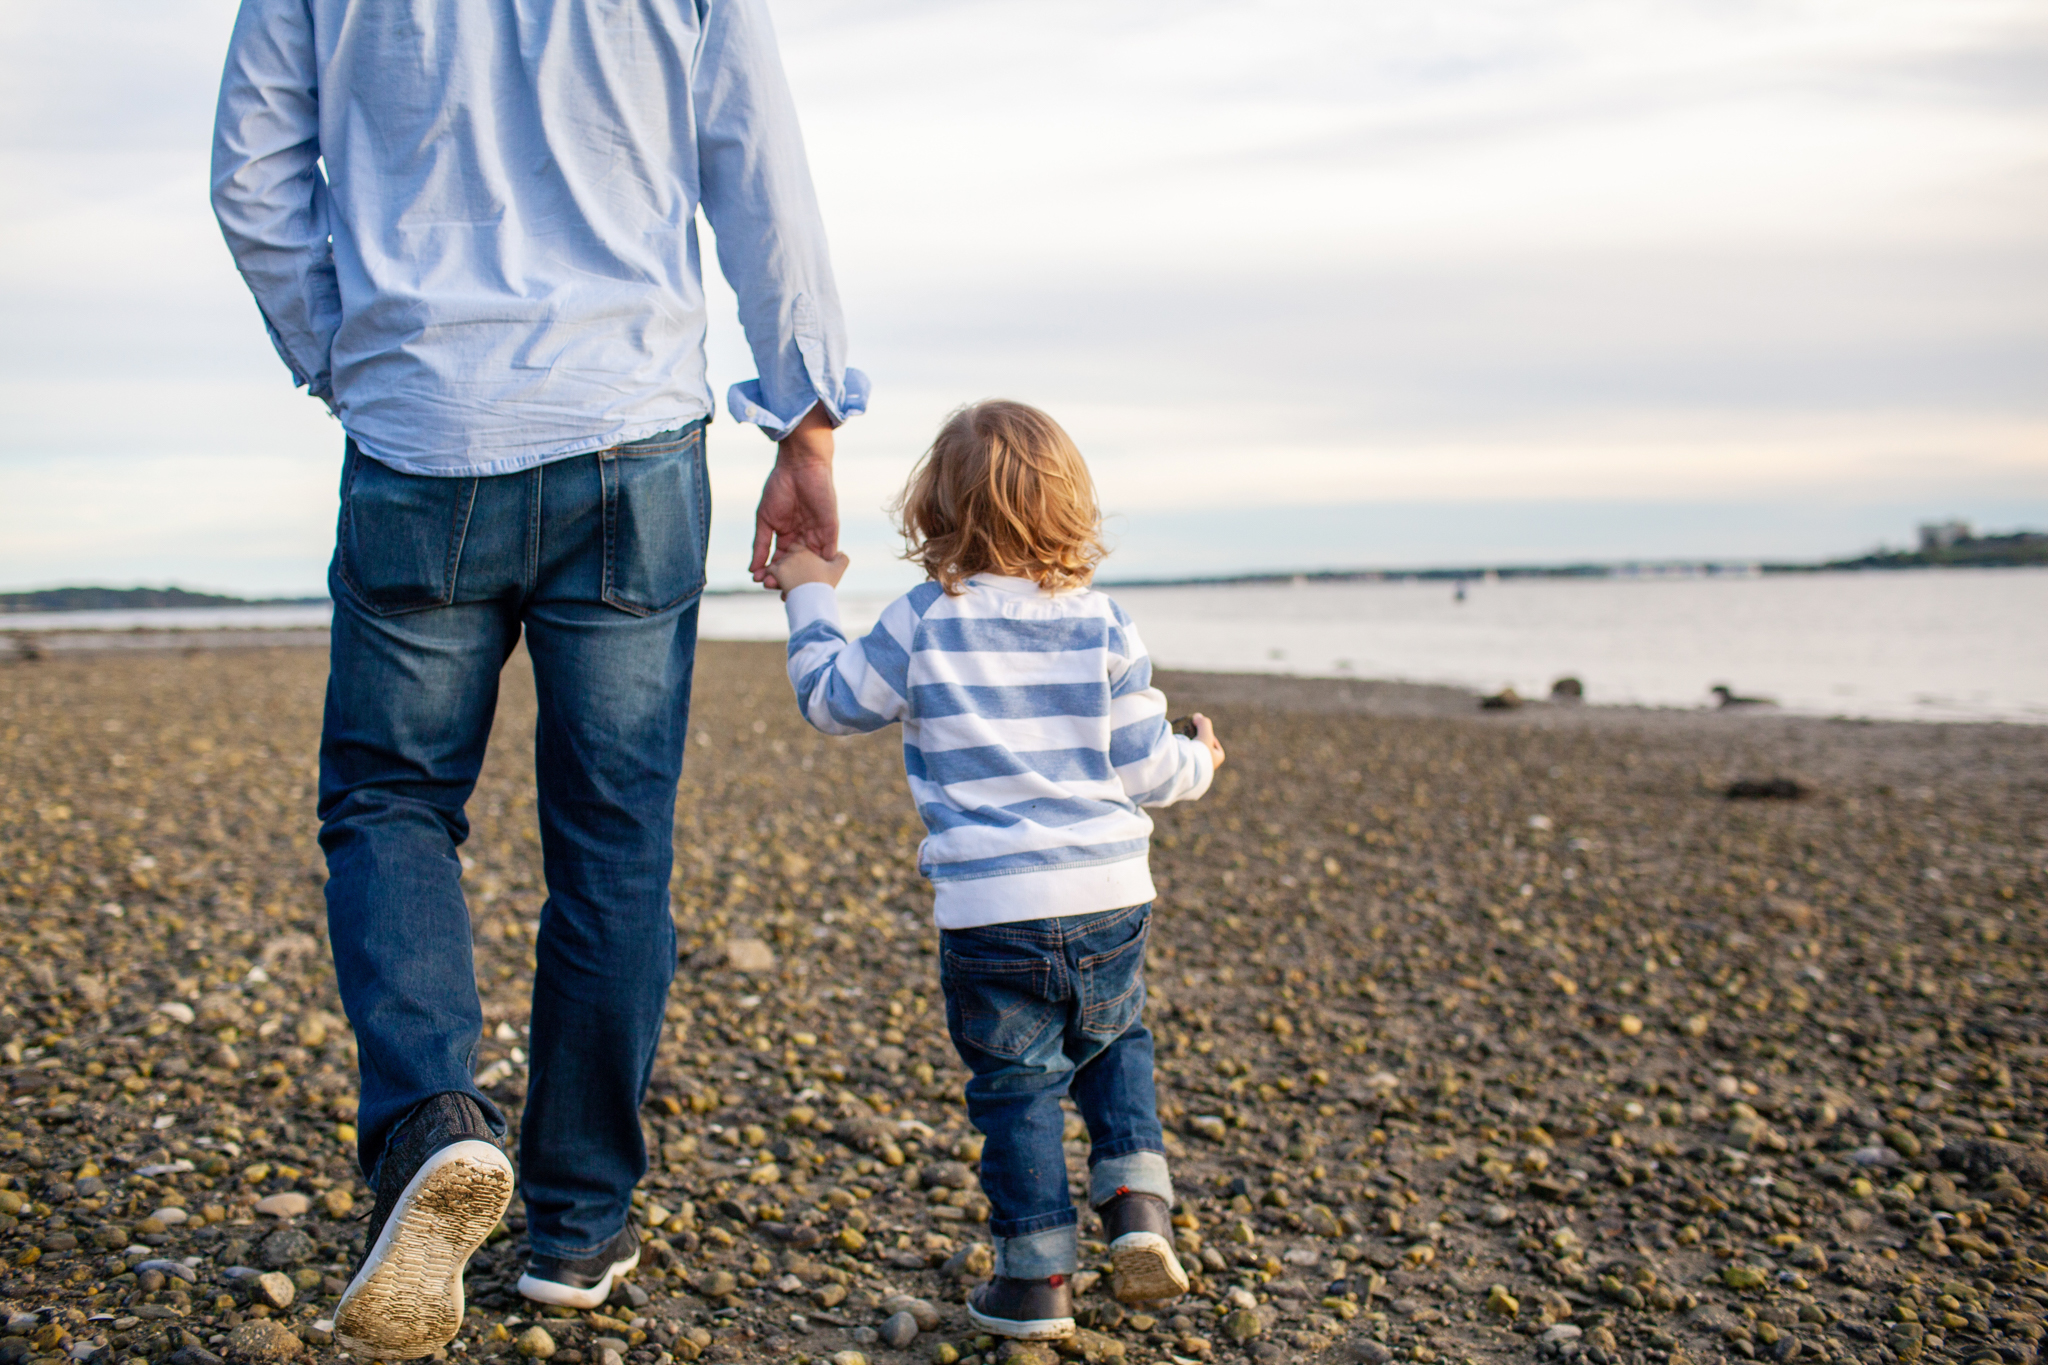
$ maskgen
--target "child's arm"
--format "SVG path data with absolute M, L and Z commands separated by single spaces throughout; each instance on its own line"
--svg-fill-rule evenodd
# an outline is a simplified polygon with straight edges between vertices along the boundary
M 830 562 L 801 549 L 779 558 L 769 569 L 782 593 L 789 622 L 788 671 L 802 714 L 812 726 L 827 734 L 847 735 L 871 732 L 903 718 L 907 711 L 908 644 L 917 619 L 906 598 L 893 603 L 871 633 L 858 642 L 851 641 L 840 624 L 835 588 L 849 561 L 843 553 Z
M 1198 739 L 1174 734 L 1168 723 L 1164 693 L 1151 686 L 1151 663 L 1133 624 L 1118 608 L 1116 617 L 1119 630 L 1112 638 L 1110 654 L 1111 712 L 1111 764 L 1126 794 L 1136 805 L 1156 807 L 1199 798 L 1206 793 L 1224 756 L 1206 717 L 1197 718 Z

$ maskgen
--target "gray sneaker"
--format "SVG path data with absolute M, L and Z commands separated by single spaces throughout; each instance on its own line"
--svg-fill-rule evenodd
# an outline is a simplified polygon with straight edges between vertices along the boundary
M 516 1288 L 523 1297 L 540 1303 L 589 1310 L 599 1307 L 609 1299 L 616 1278 L 630 1273 L 639 1266 L 640 1244 L 630 1222 L 610 1243 L 589 1256 L 575 1259 L 533 1255 Z
M 334 1312 L 336 1344 L 362 1358 L 389 1361 L 417 1359 L 444 1347 L 458 1334 L 464 1315 L 463 1276 L 467 1261 L 497 1225 L 510 1201 L 514 1182 L 511 1163 L 496 1144 L 474 1100 L 450 1092 L 424 1101 L 394 1132 L 379 1163 L 373 1183 L 377 1197 L 368 1231 L 368 1249 Z

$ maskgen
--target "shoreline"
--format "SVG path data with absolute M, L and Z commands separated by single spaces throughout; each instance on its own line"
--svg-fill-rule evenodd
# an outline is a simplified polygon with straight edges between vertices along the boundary
M 1525 699 L 1515 708 L 1481 712 L 1481 692 L 1448 684 L 1273 672 L 1186 669 L 1159 665 L 1161 678 L 1185 678 L 1196 693 L 1295 712 L 1392 717 L 1447 717 L 1471 714 L 1501 725 L 1520 723 L 1551 727 L 1640 723 L 1667 724 L 1691 721 L 1720 725 L 1785 723 L 1847 726 L 1984 727 L 2028 731 L 2048 727 L 2048 718 L 1999 717 L 1984 719 L 1871 717 L 1793 710 L 1770 704 L 1727 708 L 1667 706 L 1598 702 L 1561 703 L 1542 698 Z M 0 620 L 0 667 L 34 662 L 47 656 L 259 649 L 320 650 L 328 645 L 326 628 L 261 627 L 13 631 Z M 748 646 L 772 642 L 706 638 L 703 645 Z

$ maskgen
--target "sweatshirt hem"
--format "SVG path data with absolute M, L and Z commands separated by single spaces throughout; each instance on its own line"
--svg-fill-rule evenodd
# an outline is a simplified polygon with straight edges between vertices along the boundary
M 1153 901 L 1157 894 L 1149 870 L 1149 856 L 1143 854 L 1102 863 L 1041 869 L 953 881 L 936 881 L 933 920 L 939 929 L 967 929 L 996 924 L 1101 912 Z

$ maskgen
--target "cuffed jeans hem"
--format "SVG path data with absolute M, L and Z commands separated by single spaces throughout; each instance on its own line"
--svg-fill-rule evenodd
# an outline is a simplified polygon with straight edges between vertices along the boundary
M 1079 1269 L 1078 1223 L 1070 1221 L 1062 1225 L 1014 1237 L 992 1234 L 995 1276 L 1021 1279 L 1044 1279 L 1057 1275 L 1072 1275 Z
M 1078 1215 L 1070 1203 L 1065 1207 L 1051 1212 L 1019 1218 L 1006 1218 L 990 1216 L 988 1226 L 992 1236 L 1014 1238 L 1027 1236 L 1043 1231 L 1077 1223 Z
M 1090 1168 L 1090 1206 L 1099 1207 L 1116 1196 L 1121 1188 L 1136 1193 L 1156 1196 L 1172 1206 L 1175 1199 L 1167 1161 L 1163 1153 L 1151 1150 L 1138 1150 L 1097 1161 Z

